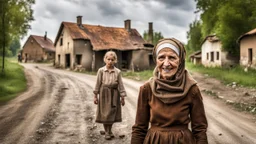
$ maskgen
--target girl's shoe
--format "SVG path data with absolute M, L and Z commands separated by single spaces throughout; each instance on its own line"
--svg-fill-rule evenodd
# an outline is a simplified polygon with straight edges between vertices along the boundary
M 114 138 L 115 137 L 113 133 L 112 132 L 111 130 L 110 134 L 111 138 Z
M 106 141 L 107 140 L 111 140 L 111 138 L 110 134 L 106 133 L 105 136 Z

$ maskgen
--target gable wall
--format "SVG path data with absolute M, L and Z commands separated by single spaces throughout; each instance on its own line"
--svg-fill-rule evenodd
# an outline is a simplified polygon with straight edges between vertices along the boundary
M 207 67 L 210 67 L 221 66 L 222 60 L 223 53 L 222 55 L 221 50 L 221 43 L 219 42 L 210 42 L 207 40 L 203 43 L 202 48 L 202 64 Z M 213 61 L 211 61 L 211 52 L 213 52 Z M 219 60 L 217 60 L 217 52 L 219 52 Z M 208 54 L 208 60 L 207 57 L 207 52 Z
M 22 56 L 24 60 L 25 58 L 26 53 L 27 55 L 27 61 L 40 61 L 44 59 L 44 54 L 43 50 L 39 44 L 30 36 L 26 42 L 23 48 L 23 51 Z
M 73 56 L 74 54 L 73 50 L 74 46 L 74 42 L 70 35 L 70 34 L 69 30 L 64 27 L 63 28 L 63 29 L 59 38 L 58 38 L 55 48 L 56 46 L 55 63 L 55 64 L 59 66 L 59 67 L 66 68 L 67 64 L 66 66 L 66 54 L 70 54 L 70 68 L 73 68 L 74 65 L 73 65 L 75 61 L 74 60 Z M 60 39 L 63 38 L 63 43 L 64 44 L 60 45 Z M 58 55 L 60 55 L 60 60 L 58 56 Z
M 248 57 L 249 52 L 248 51 L 249 48 L 252 48 L 252 62 L 251 67 L 256 68 L 256 35 L 251 35 L 253 36 L 248 36 L 243 38 L 240 42 L 240 65 L 244 66 L 248 66 L 249 65 L 248 60 L 249 60 Z

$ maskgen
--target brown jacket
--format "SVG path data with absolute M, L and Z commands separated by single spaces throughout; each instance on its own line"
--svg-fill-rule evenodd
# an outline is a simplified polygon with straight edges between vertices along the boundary
M 143 142 L 148 143 L 165 143 L 164 141 L 173 135 L 172 143 L 180 143 L 180 139 L 183 139 L 183 143 L 187 143 L 208 144 L 207 139 L 206 130 L 208 126 L 203 104 L 201 94 L 197 85 L 192 86 L 189 91 L 186 97 L 175 103 L 171 104 L 165 104 L 152 94 L 152 92 L 149 83 L 147 83 L 140 87 L 138 99 L 136 120 L 134 125 L 132 128 L 132 137 L 131 144 L 142 144 Z M 171 129 L 178 126 L 187 127 L 191 121 L 191 126 L 192 132 L 186 128 L 186 130 L 180 130 L 181 135 L 177 134 L 174 134 L 174 132 L 168 133 L 171 135 L 163 135 L 162 133 L 154 132 L 154 135 L 159 134 L 156 136 L 150 136 L 151 131 L 152 127 L 157 127 L 160 129 Z M 148 130 L 149 123 L 151 123 L 151 128 Z M 174 138 L 178 136 L 179 138 Z M 175 139 L 178 141 L 173 141 Z M 170 143 L 169 139 L 168 143 Z

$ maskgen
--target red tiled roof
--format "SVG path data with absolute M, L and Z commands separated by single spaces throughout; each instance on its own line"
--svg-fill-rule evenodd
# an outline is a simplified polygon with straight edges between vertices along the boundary
M 125 50 L 131 50 L 144 48 L 144 43 L 146 43 L 136 29 L 132 29 L 128 32 L 125 28 L 109 27 L 94 25 L 83 24 L 83 25 L 84 26 L 80 27 L 75 23 L 66 22 L 62 22 L 60 29 L 55 41 L 55 46 L 56 44 L 62 28 L 65 27 L 70 31 L 70 36 L 71 34 L 72 39 L 81 39 L 90 40 L 90 41 L 93 46 L 93 50 L 97 50 L 95 51 L 102 50 L 112 49 Z
M 44 36 L 31 35 L 31 37 L 33 37 L 42 48 L 47 50 L 48 51 L 54 51 L 55 53 L 55 49 L 52 41 L 51 41 L 48 37 L 46 41 L 44 38 Z

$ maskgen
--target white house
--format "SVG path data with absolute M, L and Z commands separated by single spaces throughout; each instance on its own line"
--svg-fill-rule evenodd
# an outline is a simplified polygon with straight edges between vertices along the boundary
M 201 55 L 202 64 L 206 67 L 231 67 L 236 64 L 236 59 L 233 57 L 227 52 L 222 49 L 222 45 L 220 40 L 219 39 L 216 35 L 210 35 L 206 37 L 202 43 L 201 50 L 202 54 Z

